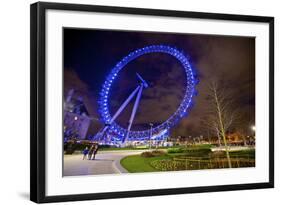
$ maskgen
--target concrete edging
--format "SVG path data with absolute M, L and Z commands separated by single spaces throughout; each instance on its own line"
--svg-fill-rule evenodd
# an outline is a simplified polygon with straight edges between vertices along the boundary
M 128 171 L 122 166 L 120 162 L 121 162 L 121 161 L 124 157 L 120 159 L 114 161 L 112 165 L 115 170 L 119 173 L 128 173 Z

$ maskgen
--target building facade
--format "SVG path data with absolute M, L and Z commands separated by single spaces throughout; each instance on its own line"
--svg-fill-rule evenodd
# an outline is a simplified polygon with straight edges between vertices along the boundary
M 87 138 L 87 134 L 91 121 L 91 119 L 88 112 L 82 97 L 76 96 L 74 95 L 75 91 L 72 89 L 68 91 L 64 104 L 64 136 L 65 140 L 73 138 L 80 139 L 85 139 Z

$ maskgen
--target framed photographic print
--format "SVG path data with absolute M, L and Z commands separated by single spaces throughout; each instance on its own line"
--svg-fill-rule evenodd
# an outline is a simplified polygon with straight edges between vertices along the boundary
M 268 17 L 132 8 L 40 2 L 31 5 L 31 200 L 38 203 L 49 202 L 116 198 L 233 190 L 268 188 L 274 188 L 274 17 Z

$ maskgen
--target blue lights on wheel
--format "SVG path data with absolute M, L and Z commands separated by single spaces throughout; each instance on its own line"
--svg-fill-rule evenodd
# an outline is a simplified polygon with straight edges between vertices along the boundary
M 152 134 L 158 134 L 164 130 L 168 131 L 169 129 L 173 127 L 184 117 L 188 115 L 188 112 L 191 107 L 193 103 L 192 98 L 198 93 L 195 89 L 196 84 L 199 82 L 196 76 L 195 70 L 184 53 L 180 51 L 173 47 L 165 45 L 153 45 L 145 47 L 136 50 L 130 53 L 117 63 L 106 78 L 101 90 L 100 94 L 99 105 L 99 110 L 102 120 L 105 124 L 109 124 L 112 117 L 109 111 L 109 107 L 110 95 L 111 87 L 114 81 L 118 74 L 128 63 L 141 56 L 150 53 L 163 53 L 168 54 L 176 58 L 181 64 L 185 72 L 186 76 L 186 87 L 184 96 L 181 103 L 175 113 L 174 113 L 165 121 L 161 124 L 153 128 L 152 129 Z M 130 131 L 128 140 L 147 140 L 151 134 L 151 128 L 146 130 L 138 131 Z M 115 122 L 110 124 L 108 131 L 116 134 L 120 136 L 120 138 L 124 137 L 127 131 L 127 130 L 119 125 Z

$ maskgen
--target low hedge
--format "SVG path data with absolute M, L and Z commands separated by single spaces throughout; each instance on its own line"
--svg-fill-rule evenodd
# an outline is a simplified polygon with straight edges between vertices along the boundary
M 153 157 L 153 156 L 152 152 L 146 151 L 147 152 L 142 152 L 140 156 L 143 157 L 147 158 L 152 157 Z
M 177 153 L 183 153 L 195 155 L 205 155 L 210 153 L 211 151 L 212 150 L 208 147 L 182 147 L 178 148 L 170 148 L 166 151 L 170 154 Z
M 182 148 L 168 148 L 167 153 L 171 153 L 169 154 L 174 153 L 183 153 L 184 151 L 184 149 Z
M 152 150 L 154 151 L 150 151 L 142 152 L 140 156 L 143 157 L 147 158 L 151 157 L 155 157 L 162 156 L 166 155 L 166 152 L 161 150 Z

